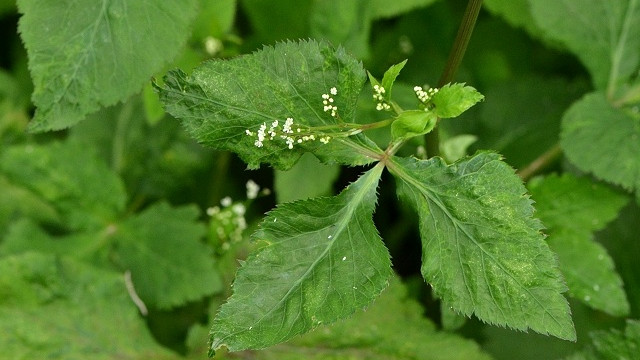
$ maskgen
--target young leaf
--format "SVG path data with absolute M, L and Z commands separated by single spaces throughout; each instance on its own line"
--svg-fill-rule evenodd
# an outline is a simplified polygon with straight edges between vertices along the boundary
M 88 114 L 97 110 L 102 106 L 113 105 L 140 90 L 143 84 L 169 60 L 175 57 L 190 33 L 188 27 L 196 9 L 197 0 L 139 1 L 130 2 L 114 1 L 83 1 L 79 2 L 18 0 L 18 7 L 23 16 L 20 20 L 19 30 L 28 53 L 30 69 L 34 84 L 33 101 L 37 108 L 34 118 L 30 125 L 31 131 L 44 131 L 66 128 L 80 121 Z
M 136 216 L 126 220 L 118 227 L 114 237 L 117 247 L 116 261 L 125 269 L 131 271 L 133 283 L 139 296 L 148 304 L 161 309 L 171 308 L 216 292 L 221 289 L 222 283 L 214 267 L 211 250 L 200 241 L 205 232 L 204 227 L 197 223 L 198 211 L 195 207 L 172 208 L 163 202 L 153 206 Z
M 385 97 L 387 101 L 391 101 L 391 95 L 392 89 L 396 79 L 400 72 L 406 64 L 407 60 L 405 60 L 397 64 L 393 65 L 384 73 L 381 85 L 382 85 L 385 90 Z
M 448 84 L 439 89 L 439 91 L 433 95 L 432 101 L 435 106 L 434 111 L 439 118 L 450 118 L 458 116 L 478 102 L 483 100 L 485 97 L 472 87 L 466 86 L 462 83 L 457 83 L 453 84 Z
M 372 220 L 376 197 L 376 189 L 382 170 L 382 166 L 375 166 L 335 197 L 310 199 L 281 205 L 269 213 L 253 238 L 265 246 L 250 255 L 245 264 L 238 271 L 234 285 L 234 293 L 226 304 L 221 307 L 211 329 L 210 348 L 212 354 L 223 345 L 232 351 L 262 348 L 282 342 L 322 324 L 330 323 L 345 317 L 370 304 L 386 286 L 391 272 L 389 255 L 377 232 Z
M 574 340 L 576 336 L 567 302 L 561 293 L 566 290 L 553 253 L 549 249 L 540 231 L 542 224 L 532 217 L 533 209 L 521 181 L 510 167 L 496 153 L 478 153 L 474 157 L 466 158 L 448 166 L 438 157 L 424 162 L 415 159 L 393 158 L 388 167 L 397 179 L 400 195 L 411 203 L 419 214 L 423 253 L 422 274 L 446 305 L 467 316 L 473 313 L 483 321 L 522 330 L 530 329 L 543 334 L 549 334 L 563 339 Z
M 529 188 L 536 202 L 537 214 L 547 227 L 550 235 L 548 239 L 549 246 L 559 257 L 561 270 L 569 288 L 569 294 L 591 307 L 608 313 L 615 316 L 623 316 L 629 312 L 629 304 L 622 286 L 622 280 L 615 270 L 613 261 L 603 246 L 594 241 L 592 232 L 603 229 L 605 225 L 616 217 L 621 208 L 628 203 L 628 198 L 606 187 L 583 178 L 577 178 L 566 173 L 561 177 L 552 175 L 542 179 L 535 179 L 529 182 Z
M 563 42 L 585 65 L 591 73 L 596 88 L 603 89 L 607 86 L 614 86 L 636 73 L 640 56 L 640 25 L 640 3 L 636 0 L 614 0 L 610 1 L 590 0 L 584 0 L 579 3 L 567 0 L 538 0 L 529 2 L 531 13 L 540 27 L 551 39 Z
M 327 44 L 313 41 L 279 43 L 252 54 L 229 60 L 210 61 L 200 65 L 190 77 L 178 70 L 169 72 L 165 78 L 165 86 L 157 87 L 161 100 L 169 113 L 181 120 L 190 134 L 199 141 L 211 147 L 234 151 L 252 168 L 258 167 L 260 163 L 267 163 L 284 170 L 290 168 L 305 151 L 310 151 L 326 162 L 336 162 L 349 165 L 369 164 L 381 150 L 362 134 L 332 139 L 328 144 L 319 143 L 322 131 L 315 134 L 316 140 L 297 143 L 291 149 L 282 137 L 283 125 L 288 118 L 293 119 L 293 133 L 291 137 L 299 138 L 295 129 L 300 127 L 303 131 L 309 127 L 330 126 L 339 128 L 341 121 L 353 123 L 357 99 L 365 80 L 365 73 L 360 63 L 348 55 L 342 48 L 334 49 Z M 333 87 L 337 93 L 331 95 L 340 120 L 323 110 L 323 94 L 328 95 Z M 276 134 L 272 140 L 267 133 L 265 140 L 258 143 L 256 135 L 262 126 L 270 129 L 277 120 Z M 253 132 L 253 136 L 247 135 L 246 130 Z
M 640 189 L 640 134 L 640 118 L 630 110 L 613 107 L 606 99 L 603 93 L 591 93 L 575 103 L 565 114 L 562 120 L 561 145 L 568 159 L 581 170 L 591 172 L 597 177 L 621 186 L 629 190 L 636 190 Z
M 70 360 L 93 359 L 178 359 L 178 357 L 156 343 L 144 321 L 139 315 L 128 294 L 122 275 L 97 269 L 69 259 L 32 252 L 25 254 L 0 258 L 0 287 L 2 294 L 0 301 L 0 346 L 4 359 L 66 359 Z
M 421 135 L 428 133 L 433 130 L 437 121 L 437 117 L 434 112 L 421 110 L 406 110 L 401 113 L 393 122 L 391 126 L 391 135 L 394 140 L 400 139 L 404 139 Z

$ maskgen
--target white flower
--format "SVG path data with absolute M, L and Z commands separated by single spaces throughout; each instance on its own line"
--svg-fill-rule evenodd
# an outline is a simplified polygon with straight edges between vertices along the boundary
M 259 192 L 260 188 L 260 186 L 256 184 L 253 180 L 248 180 L 246 184 L 246 195 L 248 199 L 255 199 L 257 196 Z
M 337 96 L 337 89 L 336 87 L 332 87 L 330 90 L 330 93 L 335 96 L 336 94 Z
M 231 205 L 232 204 L 232 200 L 231 197 L 228 196 L 221 199 L 221 204 L 223 207 L 227 207 Z

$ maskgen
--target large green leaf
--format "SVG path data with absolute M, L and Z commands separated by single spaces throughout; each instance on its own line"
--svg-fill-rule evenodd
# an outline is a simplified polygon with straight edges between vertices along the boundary
M 104 360 L 113 359 L 174 359 L 179 358 L 155 342 L 144 321 L 139 315 L 127 292 L 123 275 L 96 269 L 72 260 L 34 253 L 0 258 L 0 345 L 3 359 L 63 359 L 67 360 L 94 359 Z
M 235 151 L 251 167 L 257 167 L 261 163 L 268 163 L 280 169 L 290 168 L 305 151 L 311 151 L 326 162 L 337 162 L 350 165 L 371 163 L 381 150 L 362 134 L 332 139 L 327 145 L 317 141 L 327 129 L 314 131 L 317 140 L 296 143 L 291 150 L 281 137 L 286 119 L 293 118 L 293 130 L 298 127 L 338 126 L 340 121 L 323 110 L 323 94 L 329 94 L 331 88 L 335 87 L 338 93 L 333 96 L 341 121 L 353 123 L 357 99 L 366 78 L 361 64 L 346 53 L 343 48 L 333 49 L 329 44 L 312 41 L 281 43 L 254 53 L 233 59 L 207 62 L 195 69 L 191 77 L 178 70 L 169 72 L 165 78 L 165 85 L 157 88 L 161 99 L 169 113 L 181 120 L 190 134 L 199 141 L 214 148 Z M 276 119 L 279 124 L 276 130 L 280 133 L 270 141 L 268 133 L 262 147 L 256 147 L 256 136 L 249 136 L 244 131 L 249 130 L 256 134 L 261 126 L 270 127 Z
M 606 99 L 603 93 L 598 92 L 587 95 L 573 105 L 565 114 L 562 120 L 561 145 L 568 159 L 581 170 L 591 172 L 597 177 L 630 190 L 640 189 L 640 127 L 640 116 L 631 109 L 617 108 L 611 105 Z
M 622 280 L 615 270 L 613 261 L 603 246 L 594 241 L 592 232 L 603 229 L 605 225 L 616 217 L 621 208 L 628 203 L 628 198 L 600 184 L 596 184 L 584 178 L 577 178 L 566 173 L 561 177 L 553 175 L 542 179 L 535 179 L 529 183 L 529 188 L 536 202 L 537 214 L 547 227 L 550 235 L 548 242 L 550 246 L 559 257 L 561 270 L 569 288 L 569 294 L 591 307 L 619 316 L 626 315 L 629 311 L 629 304 L 622 286 Z
M 44 220 L 55 219 L 61 220 L 59 225 L 72 230 L 101 228 L 114 221 L 124 208 L 126 196 L 122 182 L 91 150 L 76 142 L 67 141 L 43 145 L 21 145 L 8 148 L 0 154 L 0 171 L 6 177 L 0 182 L 8 182 L 10 187 L 0 190 L 0 193 L 7 191 L 9 196 L 25 199 L 47 213 L 35 216 Z M 38 201 L 32 195 L 39 197 L 43 202 Z M 31 214 L 27 208 L 23 214 Z M 51 208 L 56 209 L 56 214 L 52 213 Z M 45 207 L 45 202 L 51 206 Z
M 637 72 L 640 50 L 640 0 L 611 0 L 607 1 L 595 0 L 536 0 L 529 2 L 531 13 L 537 23 L 551 39 L 563 42 L 583 63 L 591 72 L 595 86 L 599 89 L 615 86 Z
M 483 321 L 522 330 L 529 329 L 573 341 L 576 336 L 566 299 L 561 295 L 566 289 L 555 258 L 540 233 L 541 223 L 532 217 L 533 209 L 521 181 L 510 167 L 496 153 L 480 153 L 447 166 L 439 157 L 424 161 L 394 157 L 388 167 L 397 179 L 400 195 L 411 203 L 419 214 L 423 253 L 422 274 L 446 305 L 465 315 L 474 314 Z
M 29 65 L 35 88 L 32 99 L 37 109 L 30 127 L 34 132 L 67 128 L 103 106 L 112 105 L 139 91 L 144 83 L 168 61 L 174 58 L 189 35 L 189 24 L 196 11 L 197 0 L 135 1 L 111 0 L 96 1 L 88 0 L 77 1 L 49 0 L 18 0 L 18 7 L 23 16 L 20 21 L 19 29 L 29 57 Z
M 117 245 L 115 260 L 126 270 L 130 270 L 136 290 L 142 300 L 155 307 L 163 309 L 185 304 L 220 290 L 222 285 L 221 280 L 215 269 L 211 249 L 200 241 L 206 230 L 202 225 L 196 222 L 199 213 L 196 207 L 172 208 L 165 203 L 158 203 L 138 215 L 126 220 L 115 229 L 114 240 Z
M 389 255 L 371 219 L 376 200 L 376 189 L 383 167 L 379 165 L 370 170 L 336 197 L 318 198 L 280 205 L 267 216 L 253 239 L 264 246 L 251 255 L 238 272 L 234 285 L 234 293 L 228 302 L 221 307 L 211 329 L 211 353 L 225 345 L 231 351 L 262 348 L 282 342 L 322 324 L 330 323 L 345 317 L 370 304 L 386 286 L 391 272 Z

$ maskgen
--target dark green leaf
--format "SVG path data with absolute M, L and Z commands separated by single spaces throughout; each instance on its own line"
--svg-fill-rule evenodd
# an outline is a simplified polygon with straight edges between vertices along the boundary
M 182 120 L 189 133 L 201 142 L 214 148 L 234 151 L 254 169 L 261 163 L 268 163 L 280 169 L 290 168 L 305 151 L 311 151 L 323 161 L 353 165 L 371 163 L 380 151 L 377 146 L 361 134 L 348 137 L 335 137 L 327 144 L 320 143 L 318 139 L 339 129 L 340 122 L 323 109 L 323 94 L 329 94 L 331 88 L 336 88 L 338 94 L 332 95 L 341 121 L 353 123 L 356 102 L 365 80 L 365 74 L 361 64 L 347 54 L 342 48 L 334 49 L 325 43 L 318 43 L 314 41 L 280 43 L 255 53 L 230 60 L 207 62 L 197 68 L 190 77 L 180 71 L 170 71 L 165 78 L 165 86 L 158 89 L 161 99 L 169 113 Z M 297 144 L 291 150 L 282 138 L 284 122 L 292 117 L 294 133 L 292 137 L 299 138 L 295 130 L 299 125 L 305 133 L 307 128 L 323 127 L 321 130 L 310 129 L 317 139 Z M 268 133 L 260 148 L 256 146 L 256 136 L 261 126 L 268 128 L 277 120 L 277 134 L 271 141 Z M 245 130 L 253 132 L 253 136 L 246 135 Z
M 124 270 L 130 270 L 137 293 L 146 303 L 158 308 L 164 309 L 181 305 L 187 302 L 196 300 L 220 290 L 222 285 L 214 266 L 212 250 L 202 243 L 201 239 L 205 232 L 205 228 L 197 222 L 198 210 L 194 207 L 171 208 L 165 203 L 160 203 L 121 223 L 113 236 L 117 247 L 116 260 Z
M 128 295 L 123 275 L 104 271 L 67 259 L 35 253 L 0 258 L 0 346 L 4 359 L 58 359 L 73 360 L 96 359 L 100 360 L 135 359 L 175 359 L 179 358 L 156 343 Z
M 543 334 L 549 334 L 563 339 L 574 340 L 576 336 L 567 302 L 561 293 L 566 291 L 555 257 L 546 244 L 540 231 L 542 224 L 532 217 L 533 209 L 521 181 L 510 167 L 501 160 L 497 153 L 480 153 L 471 158 L 465 158 L 449 166 L 439 158 L 423 161 L 412 159 L 394 158 L 388 167 L 397 179 L 401 196 L 410 202 L 419 214 L 423 251 L 422 274 L 446 305 L 467 316 L 473 314 L 485 322 L 523 330 L 530 329 Z
M 437 93 L 433 95 L 432 101 L 435 106 L 434 110 L 437 116 L 441 118 L 450 118 L 458 116 L 478 102 L 483 100 L 484 96 L 478 92 L 472 87 L 466 86 L 462 83 L 456 83 L 454 84 L 448 84 L 439 89 Z
M 58 0 L 45 1 L 29 0 L 18 0 L 18 7 L 23 16 L 20 20 L 19 30 L 29 56 L 29 65 L 35 88 L 32 99 L 37 108 L 34 118 L 30 125 L 31 131 L 44 131 L 66 128 L 80 121 L 88 114 L 97 110 L 102 106 L 112 105 L 139 91 L 145 82 L 168 61 L 174 58 L 189 35 L 188 27 L 196 9 L 197 0 L 140 1 L 126 2 L 113 0 L 70 2 Z
M 238 272 L 234 285 L 234 293 L 228 302 L 221 307 L 211 330 L 211 353 L 223 346 L 232 351 L 262 348 L 282 342 L 322 324 L 330 323 L 350 315 L 358 309 L 368 306 L 386 286 L 391 272 L 389 255 L 377 232 L 372 220 L 372 216 L 376 200 L 376 187 L 382 171 L 382 166 L 375 166 L 336 197 L 319 198 L 283 204 L 270 212 L 253 238 L 264 246 L 251 255 Z
M 607 101 L 603 93 L 590 93 L 574 104 L 565 114 L 562 121 L 561 144 L 569 160 L 581 170 L 591 172 L 599 178 L 615 184 L 620 185 L 629 190 L 640 189 L 640 124 L 640 116 L 629 109 L 615 108 Z

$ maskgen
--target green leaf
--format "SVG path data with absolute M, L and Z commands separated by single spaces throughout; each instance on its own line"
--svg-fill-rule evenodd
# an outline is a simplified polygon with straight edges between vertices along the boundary
M 311 15 L 309 20 L 310 24 L 310 36 L 315 39 L 319 39 L 326 40 L 331 43 L 343 46 L 352 54 L 358 58 L 366 58 L 369 51 L 369 35 L 371 31 L 371 22 L 368 15 L 370 9 L 369 0 L 323 0 L 321 1 L 313 1 Z
M 468 148 L 478 140 L 478 136 L 467 134 L 460 134 L 452 137 L 440 142 L 440 151 L 444 159 L 449 163 L 454 162 L 458 160 L 467 155 Z
M 194 24 L 193 36 L 199 40 L 204 41 L 209 35 L 218 39 L 223 38 L 230 30 L 233 24 L 234 18 L 236 14 L 236 0 L 218 0 L 214 1 L 202 0 L 198 0 L 199 8 L 198 15 Z
M 165 85 L 158 88 L 161 100 L 169 113 L 181 120 L 190 134 L 199 141 L 211 147 L 234 151 L 252 168 L 258 167 L 260 163 L 268 163 L 279 169 L 285 170 L 291 167 L 306 150 L 312 152 L 325 162 L 336 162 L 349 165 L 369 164 L 382 151 L 362 134 L 335 138 L 325 145 L 317 141 L 326 131 L 312 131 L 317 140 L 296 144 L 291 150 L 280 135 L 269 141 L 268 133 L 262 147 L 256 147 L 256 134 L 262 124 L 268 128 L 277 119 L 280 133 L 286 118 L 292 118 L 294 122 L 293 128 L 324 127 L 339 128 L 339 121 L 323 110 L 322 94 L 328 94 L 332 87 L 337 88 L 337 95 L 333 95 L 341 121 L 353 123 L 357 99 L 365 80 L 365 73 L 360 63 L 348 55 L 342 48 L 334 49 L 327 44 L 313 41 L 279 43 L 257 52 L 230 60 L 209 61 L 201 65 L 189 76 L 180 71 L 170 71 L 165 78 Z M 246 135 L 245 130 L 253 131 L 254 136 Z
M 640 349 L 640 321 L 631 319 L 627 319 L 624 332 L 617 329 L 611 329 L 607 331 L 594 331 L 589 334 L 593 345 L 582 351 L 575 354 L 566 360 L 579 360 L 583 359 L 588 360 L 631 359 L 636 359 L 638 355 L 638 349 Z
M 410 11 L 420 7 L 425 7 L 435 2 L 437 0 L 396 0 L 392 1 L 384 0 L 370 0 L 370 17 L 375 20 L 377 19 L 393 17 Z
M 441 360 L 470 360 L 491 359 L 488 355 L 482 352 L 478 345 L 457 335 L 437 330 L 435 324 L 422 315 L 424 311 L 420 304 L 408 296 L 405 286 L 394 277 L 390 285 L 372 305 L 364 311 L 359 311 L 351 318 L 328 326 L 324 326 L 284 344 L 276 346 L 254 354 L 260 360 L 295 360 L 299 359 L 318 360 L 354 360 L 377 359 L 402 360 L 424 359 Z
M 385 99 L 390 102 L 392 89 L 396 79 L 400 72 L 406 64 L 407 60 L 405 60 L 397 64 L 393 65 L 384 73 L 381 86 L 382 85 L 385 90 Z
M 286 171 L 280 171 L 276 170 L 274 174 L 274 186 L 277 202 L 282 203 L 310 198 L 318 196 L 325 196 L 333 194 L 333 184 L 341 171 L 339 165 L 326 165 L 319 162 L 319 160 L 310 154 L 305 154 L 301 158 L 292 168 Z M 313 177 L 308 175 L 313 173 Z
M 124 270 L 130 270 L 136 291 L 144 302 L 160 309 L 165 309 L 196 300 L 220 290 L 222 285 L 221 280 L 215 269 L 211 249 L 200 241 L 206 230 L 202 225 L 196 222 L 199 212 L 195 207 L 170 208 L 166 203 L 160 203 L 149 208 L 140 214 L 126 220 L 119 226 L 113 236 L 117 247 L 115 259 Z
M 496 153 L 478 153 L 474 157 L 466 158 L 448 166 L 438 157 L 424 162 L 415 159 L 393 158 L 388 168 L 396 178 L 402 198 L 410 202 L 419 214 L 423 253 L 422 274 L 446 305 L 467 316 L 473 313 L 483 321 L 520 330 L 532 329 L 537 332 L 575 341 L 576 336 L 567 302 L 561 293 L 566 291 L 554 254 L 550 251 L 540 231 L 542 224 L 532 217 L 533 209 L 521 181 L 510 167 Z
M 122 275 L 97 269 L 68 259 L 34 253 L 0 258 L 0 346 L 3 356 L 8 359 L 62 359 L 77 360 L 90 358 L 99 360 L 118 359 L 175 359 L 179 358 L 156 343 L 128 295 Z
M 437 93 L 433 95 L 432 101 L 435 106 L 434 110 L 437 116 L 441 118 L 450 118 L 458 116 L 484 98 L 485 97 L 472 87 L 463 85 L 465 83 L 456 83 L 454 84 L 448 84 L 439 89 Z
M 542 37 L 542 32 L 535 21 L 530 10 L 529 0 L 486 0 L 482 3 L 488 10 L 494 14 L 502 16 L 507 22 L 516 27 L 524 28 L 528 33 L 537 38 Z
M 596 88 L 601 89 L 614 86 L 624 81 L 637 72 L 638 64 L 640 57 L 640 37 L 636 35 L 640 32 L 640 3 L 636 0 L 614 0 L 610 1 L 590 0 L 584 0 L 578 3 L 570 0 L 537 0 L 529 1 L 531 12 L 537 23 L 550 38 L 564 43 L 582 62 L 590 71 Z
M 594 183 L 586 179 L 566 174 L 560 177 L 554 175 L 541 179 L 535 179 L 529 183 L 529 188 L 537 204 L 538 216 L 549 229 L 548 243 L 560 259 L 560 267 L 569 288 L 569 294 L 591 307 L 608 313 L 615 316 L 622 316 L 629 313 L 629 306 L 620 276 L 615 270 L 613 261 L 603 246 L 594 241 L 592 232 L 603 229 L 607 223 L 616 218 L 619 212 L 628 202 L 628 198 L 600 184 Z
M 399 114 L 393 122 L 391 126 L 391 133 L 394 140 L 410 138 L 428 133 L 433 130 L 437 122 L 437 117 L 435 113 L 431 111 L 417 110 L 406 110 Z
M 37 108 L 34 118 L 30 125 L 31 131 L 43 131 L 61 129 L 73 125 L 102 106 L 112 105 L 139 91 L 145 82 L 167 62 L 175 57 L 189 35 L 188 27 L 196 9 L 197 0 L 142 1 L 126 2 L 113 0 L 72 2 L 59 1 L 17 0 L 19 11 L 24 14 L 20 20 L 19 30 L 28 53 L 29 65 L 35 88 L 32 99 Z
M 309 33 L 309 19 L 311 16 L 311 10 L 315 0 L 241 0 L 240 4 L 249 21 L 257 39 L 253 40 L 258 44 L 270 44 L 283 39 L 295 39 L 308 37 Z
M 238 271 L 234 285 L 234 293 L 226 304 L 221 307 L 212 327 L 210 342 L 211 355 L 223 345 L 232 351 L 262 348 L 282 342 L 322 324 L 331 323 L 369 305 L 387 285 L 391 272 L 389 255 L 377 232 L 372 220 L 376 197 L 376 189 L 383 167 L 378 165 L 366 173 L 336 197 L 318 198 L 280 205 L 267 216 L 253 239 L 263 244 L 262 248 L 250 255 L 246 262 Z
M 57 211 L 62 221 L 59 225 L 73 230 L 102 228 L 116 219 L 124 207 L 126 195 L 121 181 L 91 150 L 76 142 L 57 142 L 47 145 L 24 145 L 11 147 L 0 153 L 0 171 L 13 186 L 23 188 L 28 192 L 37 195 Z
M 568 159 L 581 170 L 590 172 L 600 179 L 619 185 L 629 190 L 640 189 L 640 137 L 640 116 L 625 108 L 616 108 L 609 104 L 602 93 L 592 93 L 587 95 L 573 105 L 565 114 L 562 120 L 561 145 Z

